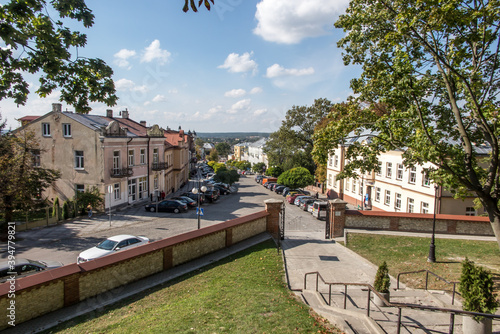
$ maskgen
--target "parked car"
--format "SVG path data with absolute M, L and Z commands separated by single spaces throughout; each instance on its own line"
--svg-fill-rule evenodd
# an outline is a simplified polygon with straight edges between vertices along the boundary
M 314 201 L 312 215 L 318 219 L 326 218 L 326 211 L 329 203 L 321 201 L 316 201 L 315 203 Z
M 287 199 L 286 199 L 288 203 L 293 204 L 295 200 L 296 197 L 303 194 L 297 193 L 292 195 L 287 196 Z
M 186 196 L 176 196 L 178 197 L 173 197 L 169 199 L 176 200 L 186 203 L 187 206 L 193 208 L 193 207 L 197 207 L 197 200 L 191 199 L 190 197 Z
M 218 189 L 209 189 L 204 192 L 205 201 L 214 203 L 213 202 L 217 201 L 220 196 L 220 193 Z
M 24 258 L 15 257 L 15 263 L 12 267 L 8 260 L 0 262 L 0 283 L 6 282 L 8 278 L 16 273 L 16 279 L 34 274 L 43 271 L 58 268 L 63 266 L 63 263 L 56 261 L 50 261 L 32 260 Z
M 274 192 L 278 194 L 282 194 L 282 191 L 287 188 L 288 187 L 286 187 L 282 185 L 279 185 L 274 188 Z
M 260 183 L 262 180 L 264 176 L 262 175 L 256 175 L 254 179 L 257 183 Z
M 196 201 L 197 204 L 199 198 L 200 201 L 200 205 L 202 205 L 204 203 L 205 199 L 203 194 L 202 193 L 198 194 L 195 194 L 191 192 L 185 192 L 187 193 L 182 193 L 181 196 L 186 197 L 188 197 Z
M 149 239 L 143 236 L 123 235 L 117 235 L 108 238 L 97 245 L 80 253 L 77 259 L 77 263 L 81 263 L 89 261 L 107 255 L 111 254 L 118 251 L 134 248 L 148 243 Z
M 304 195 L 299 195 L 301 196 L 297 196 L 294 201 L 294 205 L 298 206 L 300 205 L 300 201 L 303 199 L 311 198 L 310 196 Z
M 306 199 L 301 201 L 299 205 L 299 209 L 300 207 L 303 211 L 307 211 L 308 207 L 308 205 L 313 203 L 317 200 L 313 198 L 308 198 Z
M 231 193 L 232 192 L 228 189 L 222 186 L 215 184 L 213 187 L 218 190 L 219 190 L 220 194 L 222 195 L 226 195 Z
M 172 200 L 168 199 L 169 200 L 163 200 L 156 204 L 157 203 L 152 203 L 145 206 L 146 211 L 155 212 L 158 207 L 158 212 L 172 212 L 176 213 L 185 212 L 188 210 L 187 204 L 184 203 L 176 200 Z

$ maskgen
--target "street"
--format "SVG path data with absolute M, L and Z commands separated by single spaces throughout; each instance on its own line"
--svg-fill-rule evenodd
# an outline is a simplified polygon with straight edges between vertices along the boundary
M 45 228 L 16 233 L 16 257 L 38 260 L 53 260 L 67 264 L 76 262 L 77 257 L 80 252 L 94 246 L 105 238 L 115 235 L 128 234 L 145 236 L 154 241 L 181 234 L 196 229 L 198 222 L 195 209 L 191 209 L 187 212 L 178 214 L 162 212 L 158 213 L 145 211 L 143 204 L 120 211 L 113 214 L 110 221 L 108 215 L 104 214 L 96 215 L 90 219 L 83 217 L 71 222 Z M 266 209 L 263 201 L 270 198 L 285 200 L 282 196 L 268 190 L 261 185 L 255 182 L 253 176 L 242 176 L 238 184 L 238 192 L 228 195 L 221 196 L 215 203 L 206 203 L 202 206 L 204 214 L 201 218 L 201 227 L 205 227 Z M 318 221 L 308 213 L 301 210 L 293 205 L 286 203 L 286 232 L 291 232 L 295 230 L 324 231 L 324 221 Z M 3 245 L 0 258 L 4 259 L 8 256 Z

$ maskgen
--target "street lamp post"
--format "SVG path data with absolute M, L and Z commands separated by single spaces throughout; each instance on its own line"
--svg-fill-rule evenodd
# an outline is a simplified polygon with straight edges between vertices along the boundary
M 198 203 L 197 204 L 198 206 L 197 211 L 198 225 L 198 229 L 200 229 L 201 225 L 201 220 L 200 222 L 201 216 L 201 209 L 200 192 L 203 193 L 207 190 L 206 186 L 202 186 L 201 188 L 193 188 L 192 191 L 195 194 L 197 194 Z
M 438 185 L 435 185 L 434 207 L 433 220 L 433 225 L 431 241 L 427 262 L 434 263 L 436 262 L 435 253 L 435 232 L 436 218 L 437 198 Z

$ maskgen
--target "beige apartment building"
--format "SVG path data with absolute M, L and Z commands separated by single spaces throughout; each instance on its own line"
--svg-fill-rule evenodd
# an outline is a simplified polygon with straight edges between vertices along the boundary
M 340 198 L 354 205 L 360 209 L 393 212 L 399 212 L 433 214 L 435 209 L 436 214 L 479 215 L 484 213 L 483 209 L 475 210 L 473 202 L 474 198 L 454 199 L 452 194 L 445 189 L 432 183 L 425 173 L 426 168 L 432 167 L 431 163 L 406 169 L 403 165 L 402 151 L 390 151 L 379 155 L 379 166 L 377 170 L 364 174 L 360 174 L 357 178 L 337 179 L 337 175 L 343 170 L 345 163 L 344 155 L 346 146 L 339 146 L 329 156 L 327 167 L 327 186 L 329 198 Z
M 119 118 L 108 109 L 105 116 L 75 113 L 61 110 L 61 104 L 55 103 L 51 112 L 27 122 L 14 132 L 31 131 L 39 138 L 40 149 L 35 160 L 42 167 L 55 169 L 61 171 L 61 178 L 42 195 L 52 202 L 57 196 L 62 201 L 73 198 L 76 193 L 96 186 L 105 197 L 105 208 L 114 208 L 148 200 L 153 197 L 171 193 L 179 188 L 182 183 L 186 181 L 188 173 L 183 168 L 189 168 L 189 164 L 175 162 L 178 157 L 189 155 L 183 151 L 189 149 L 187 145 L 168 142 L 166 131 L 156 125 L 147 128 L 145 121 L 137 122 L 131 119 L 127 110 L 120 112 Z

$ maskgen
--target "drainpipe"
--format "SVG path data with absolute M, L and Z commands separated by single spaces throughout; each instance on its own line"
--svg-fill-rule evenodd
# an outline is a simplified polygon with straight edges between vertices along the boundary
M 131 138 L 127 141 L 126 148 L 125 157 L 126 163 L 127 169 L 128 167 L 128 147 L 129 143 L 134 139 L 132 138 Z M 128 204 L 130 204 L 129 199 L 130 197 L 128 185 L 129 177 L 127 172 L 127 178 L 126 176 L 127 184 L 127 200 Z
M 147 150 L 147 161 L 146 159 L 147 165 L 147 177 L 148 183 L 147 181 L 148 191 L 148 197 L 151 198 L 150 193 L 150 170 L 149 157 L 150 143 L 151 137 L 148 137 Z

